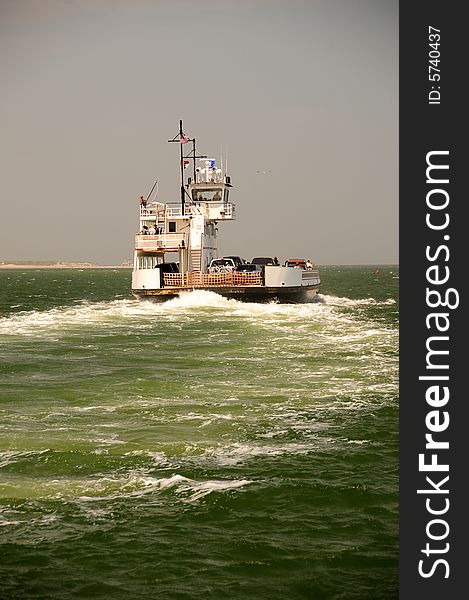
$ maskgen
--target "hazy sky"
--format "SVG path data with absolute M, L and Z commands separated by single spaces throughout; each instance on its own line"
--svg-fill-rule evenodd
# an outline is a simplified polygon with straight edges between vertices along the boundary
M 178 145 L 166 143 L 177 133 L 180 118 L 188 135 L 196 137 L 200 153 L 219 156 L 221 145 L 227 147 L 238 220 L 220 225 L 219 254 L 239 254 L 249 260 L 255 255 L 310 258 L 320 264 L 398 263 L 398 0 L 0 0 L 0 116 L 1 120 L 0 149 L 1 181 L 0 260 L 87 260 L 114 265 L 133 255 L 133 236 L 138 224 L 138 197 L 147 194 L 157 178 L 160 202 L 178 200 Z

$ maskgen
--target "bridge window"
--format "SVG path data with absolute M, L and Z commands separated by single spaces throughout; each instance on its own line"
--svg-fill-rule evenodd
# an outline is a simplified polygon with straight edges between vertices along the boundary
M 171 233 L 176 233 L 176 222 L 173 222 L 169 221 L 168 224 L 168 232 Z
M 215 188 L 199 189 L 201 188 L 192 190 L 193 201 L 202 202 L 222 202 L 222 188 Z

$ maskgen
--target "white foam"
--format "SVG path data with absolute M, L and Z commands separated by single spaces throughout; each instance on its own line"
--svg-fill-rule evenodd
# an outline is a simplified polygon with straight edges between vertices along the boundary
M 177 298 L 175 298 L 163 304 L 162 307 L 171 310 L 179 308 L 192 307 L 205 307 L 228 308 L 233 308 L 240 303 L 236 300 L 226 298 L 210 291 L 200 290 L 194 290 L 192 291 L 183 293 Z
M 256 457 L 275 456 L 281 456 L 287 454 L 305 454 L 314 450 L 314 445 L 311 443 L 296 443 L 292 442 L 275 445 L 262 444 L 262 445 L 235 443 L 231 447 L 220 450 L 211 448 L 206 452 L 207 457 L 214 458 L 217 464 L 221 466 L 231 466 L 239 464 Z
M 188 500 L 195 501 L 213 492 L 224 492 L 239 488 L 254 482 L 250 480 L 244 479 L 242 480 L 233 480 L 229 481 L 225 480 L 211 480 L 203 482 L 194 482 L 189 487 L 190 490 L 195 490 Z
M 328 296 L 324 296 L 324 302 L 330 306 L 345 306 L 349 307 L 362 306 L 390 305 L 396 303 L 395 299 L 390 298 L 383 300 L 377 300 L 371 297 L 370 298 L 352 299 L 345 297 L 339 297 L 331 295 L 326 295 Z
M 170 477 L 158 479 L 150 477 L 141 477 L 140 481 L 146 488 L 162 490 L 166 490 L 176 488 L 177 495 L 184 495 L 186 501 L 195 501 L 213 492 L 221 492 L 239 488 L 254 482 L 246 479 L 240 480 L 214 480 L 198 481 L 176 474 Z
M 167 455 L 163 452 L 155 452 L 144 450 L 133 450 L 135 451 L 130 451 L 123 454 L 126 456 L 143 456 L 151 458 L 155 463 L 163 463 L 167 462 Z
M 137 324 L 148 318 L 152 318 L 156 315 L 168 320 L 180 320 L 185 317 L 190 318 L 194 311 L 200 308 L 218 311 L 224 316 L 244 317 L 269 325 L 273 322 L 279 323 L 284 322 L 309 323 L 313 320 L 320 322 L 326 317 L 342 320 L 347 317 L 340 313 L 334 314 L 334 309 L 340 307 L 355 307 L 371 305 L 394 304 L 396 300 L 390 299 L 381 302 L 373 298 L 359 299 L 352 299 L 327 295 L 320 297 L 320 301 L 303 304 L 257 303 L 245 303 L 232 299 L 228 299 L 212 292 L 201 290 L 196 290 L 183 294 L 179 297 L 162 303 L 155 303 L 148 301 L 126 300 L 92 303 L 85 301 L 78 305 L 41 311 L 22 312 L 6 317 L 0 318 L 0 334 L 38 336 L 47 331 L 68 331 L 85 326 L 89 327 L 98 324 L 102 327 L 119 326 L 123 320 L 134 320 Z

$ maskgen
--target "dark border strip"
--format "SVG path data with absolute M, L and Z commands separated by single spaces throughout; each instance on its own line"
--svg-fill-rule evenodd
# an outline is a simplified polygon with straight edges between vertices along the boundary
M 464 92 L 468 69 L 463 63 L 462 54 L 467 38 L 462 10 L 463 3 L 418 0 L 400 4 L 400 379 L 400 596 L 402 600 L 421 598 L 428 600 L 460 598 L 466 595 L 466 540 L 469 505 L 465 493 L 469 437 L 468 396 L 464 383 L 467 325 L 464 320 L 466 303 L 469 252 L 465 242 L 469 238 L 463 212 L 468 197 L 462 186 L 468 169 L 465 164 L 468 154 L 464 137 L 467 122 Z

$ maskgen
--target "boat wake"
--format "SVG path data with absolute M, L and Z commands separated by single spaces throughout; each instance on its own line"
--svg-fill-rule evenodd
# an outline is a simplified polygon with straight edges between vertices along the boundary
M 258 303 L 247 303 L 225 298 L 213 292 L 199 290 L 183 294 L 178 298 L 161 303 L 133 300 L 117 300 L 94 303 L 84 301 L 76 306 L 58 307 L 43 311 L 26 311 L 0 318 L 0 335 L 8 335 L 40 336 L 47 332 L 72 332 L 78 329 L 99 327 L 112 329 L 121 326 L 124 322 L 129 326 L 140 326 L 148 327 L 149 323 L 169 321 L 197 316 L 248 317 L 259 319 L 286 319 L 294 321 L 305 321 L 336 318 L 340 315 L 340 308 L 356 308 L 394 304 L 394 299 L 380 301 L 373 298 L 355 299 L 325 295 L 318 295 L 316 301 L 304 304 Z

